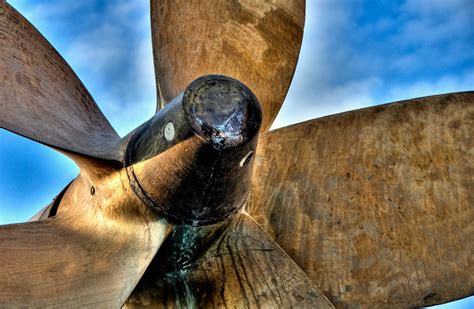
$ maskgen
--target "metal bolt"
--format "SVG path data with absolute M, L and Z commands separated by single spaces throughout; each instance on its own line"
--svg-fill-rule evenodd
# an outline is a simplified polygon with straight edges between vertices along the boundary
M 173 140 L 175 135 L 175 131 L 174 126 L 172 122 L 168 122 L 165 126 L 164 131 L 164 135 L 166 140 L 169 141 L 169 142 Z
M 253 155 L 253 151 L 251 151 L 245 155 L 240 162 L 240 167 L 243 167 L 249 163 Z

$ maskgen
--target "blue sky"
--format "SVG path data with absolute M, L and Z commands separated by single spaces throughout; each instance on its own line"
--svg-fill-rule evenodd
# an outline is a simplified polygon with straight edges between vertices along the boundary
M 307 4 L 307 16 L 302 51 L 293 82 L 284 105 L 274 124 L 273 128 L 348 110 L 409 98 L 456 91 L 474 90 L 474 0 L 409 0 L 405 1 L 309 0 Z M 153 115 L 155 108 L 155 90 L 150 35 L 148 0 L 128 0 L 106 1 L 10 0 L 9 2 L 30 20 L 58 50 L 78 74 L 116 130 L 122 136 Z M 0 130 L 0 224 L 25 221 L 45 205 L 79 172 L 72 161 L 45 147 Z M 456 303 L 454 308 L 474 308 L 474 301 L 472 296 L 466 303 Z

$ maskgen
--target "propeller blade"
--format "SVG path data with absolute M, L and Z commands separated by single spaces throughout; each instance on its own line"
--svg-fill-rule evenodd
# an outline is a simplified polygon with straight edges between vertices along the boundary
M 132 294 L 125 304 L 123 308 L 162 307 L 196 308 L 207 307 L 217 308 L 230 306 L 236 308 L 252 308 L 257 307 L 272 308 L 293 307 L 334 308 L 331 304 L 299 267 L 258 226 L 251 218 L 243 214 L 239 214 L 224 233 L 209 249 L 193 268 L 173 277 L 156 276 L 152 269 L 160 267 L 152 263 Z
M 120 159 L 116 153 L 117 146 L 120 139 L 79 79 L 65 61 L 40 33 L 22 16 L 6 2 L 0 0 L 0 127 L 55 148 L 103 159 Z
M 130 190 L 123 189 L 122 178 L 109 176 L 102 186 L 92 187 L 86 177 L 80 176 L 74 181 L 61 199 L 57 216 L 39 221 L 0 226 L 0 307 L 105 307 L 119 308 L 125 301 L 139 280 L 161 244 L 167 232 L 166 226 L 155 218 Z
M 50 204 L 43 208 L 32 217 L 30 218 L 28 222 L 38 221 L 46 219 L 55 216 L 57 213 L 59 205 L 65 193 L 70 186 L 72 182 L 72 180 L 53 200 Z
M 428 97 L 368 108 L 313 120 L 270 132 L 262 139 L 256 154 L 249 212 L 277 242 L 316 283 L 336 306 L 392 307 L 409 307 L 429 305 L 446 302 L 470 295 L 474 292 L 473 261 L 474 243 L 474 177 L 474 91 Z
M 50 204 L 43 208 L 32 217 L 27 221 L 29 222 L 38 221 L 51 217 L 52 209 L 53 209 L 54 201 L 50 203 Z
M 160 101 L 157 108 L 161 108 L 183 91 L 190 82 L 200 76 L 211 74 L 219 74 L 233 77 L 248 86 L 256 95 L 263 108 L 262 133 L 268 130 L 282 105 L 294 73 L 300 49 L 303 31 L 305 10 L 305 0 L 252 1 L 248 0 L 242 1 L 169 1 L 151 0 L 151 16 L 156 82 Z

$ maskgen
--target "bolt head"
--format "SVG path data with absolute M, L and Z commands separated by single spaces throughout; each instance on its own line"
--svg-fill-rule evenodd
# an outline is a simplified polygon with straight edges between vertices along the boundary
M 175 130 L 174 126 L 172 122 L 168 122 L 165 126 L 164 131 L 164 136 L 167 141 L 170 142 L 174 139 L 175 135 Z

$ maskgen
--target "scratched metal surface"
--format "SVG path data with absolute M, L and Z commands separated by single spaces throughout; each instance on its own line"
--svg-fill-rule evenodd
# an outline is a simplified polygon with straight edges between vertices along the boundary
M 124 170 L 112 172 L 98 181 L 92 181 L 85 175 L 78 176 L 63 196 L 56 216 L 40 221 L 0 226 L 0 308 L 30 307 L 46 307 L 117 308 L 123 304 L 141 277 L 167 234 L 167 225 L 158 219 L 146 206 L 141 203 L 129 187 L 126 174 Z
M 120 139 L 81 82 L 69 66 L 43 36 L 22 16 L 6 2 L 0 0 L 0 127 L 50 146 L 68 151 L 104 159 L 120 159 L 114 151 Z
M 159 108 L 173 99 L 195 79 L 201 76 L 211 74 L 220 74 L 232 77 L 247 85 L 255 94 L 262 105 L 264 118 L 261 132 L 267 131 L 275 118 L 283 102 L 293 76 L 299 54 L 303 32 L 305 13 L 305 0 L 279 0 L 275 1 L 251 0 L 225 1 L 227 0 L 209 1 L 188 0 L 170 1 L 151 0 L 152 31 L 156 81 L 158 86 Z
M 313 120 L 273 131 L 262 137 L 256 155 L 249 212 L 277 242 L 314 281 L 338 308 L 413 307 L 445 302 L 474 294 L 474 213 L 474 91 L 428 97 L 368 108 Z
M 248 216 L 241 214 L 227 226 L 187 227 L 170 225 L 161 220 L 136 195 L 121 160 L 133 133 L 121 140 L 100 111 L 85 88 L 62 58 L 30 24 L 4 1 L 0 1 L 0 127 L 53 147 L 73 158 L 81 168 L 81 174 L 61 196 L 55 218 L 41 212 L 34 223 L 0 226 L 0 306 L 119 306 L 126 300 L 163 241 L 168 254 L 157 256 L 158 261 L 164 261 L 165 276 L 156 276 L 153 263 L 126 303 L 126 307 L 159 306 L 333 307 L 314 284 L 319 285 L 337 307 L 403 307 L 439 303 L 474 293 L 474 279 L 468 270 L 473 268 L 474 236 L 473 225 L 473 93 L 439 96 L 358 111 L 311 121 L 272 132 L 263 137 L 256 156 L 252 196 L 248 210 L 289 256 Z M 160 101 L 158 109 L 176 97 L 193 79 L 206 74 L 225 74 L 243 81 L 255 92 L 263 107 L 263 131 L 268 130 L 283 101 L 292 78 L 299 52 L 304 21 L 304 1 L 164 1 L 151 2 L 155 67 Z M 220 134 L 202 137 L 205 128 L 170 144 L 157 137 L 155 146 L 139 152 L 143 156 L 130 163 L 146 191 L 170 203 L 181 200 L 183 210 L 194 193 L 206 192 L 209 182 L 185 183 L 180 181 L 193 171 L 222 180 L 211 185 L 225 188 L 218 196 L 228 196 L 230 207 L 238 210 L 247 194 L 252 163 L 247 169 L 237 168 L 237 162 L 253 163 L 252 158 L 241 161 L 255 147 L 256 137 L 229 157 L 221 166 L 224 172 L 214 174 L 215 165 L 205 165 L 206 157 L 223 155 L 209 152 L 196 156 L 204 144 L 219 141 Z M 159 136 L 169 140 L 181 133 L 179 125 L 189 124 L 184 116 L 156 122 L 158 131 L 149 131 L 151 139 Z M 209 118 L 205 107 L 194 109 L 197 116 L 215 126 L 221 125 L 220 119 Z M 230 147 L 240 143 L 241 135 L 232 140 L 236 123 L 228 133 Z M 178 121 L 176 127 L 166 126 L 170 120 Z M 231 105 L 221 109 L 232 115 Z M 187 262 L 200 257 L 196 266 Z M 201 200 L 195 205 L 207 207 Z M 175 261 L 183 268 L 172 267 Z
M 334 308 L 332 305 L 300 268 L 258 226 L 251 218 L 244 214 L 240 214 L 230 225 L 227 230 L 206 252 L 195 266 L 171 277 L 157 275 L 153 270 L 154 264 L 149 268 L 124 306 L 124 308 L 242 308 Z

